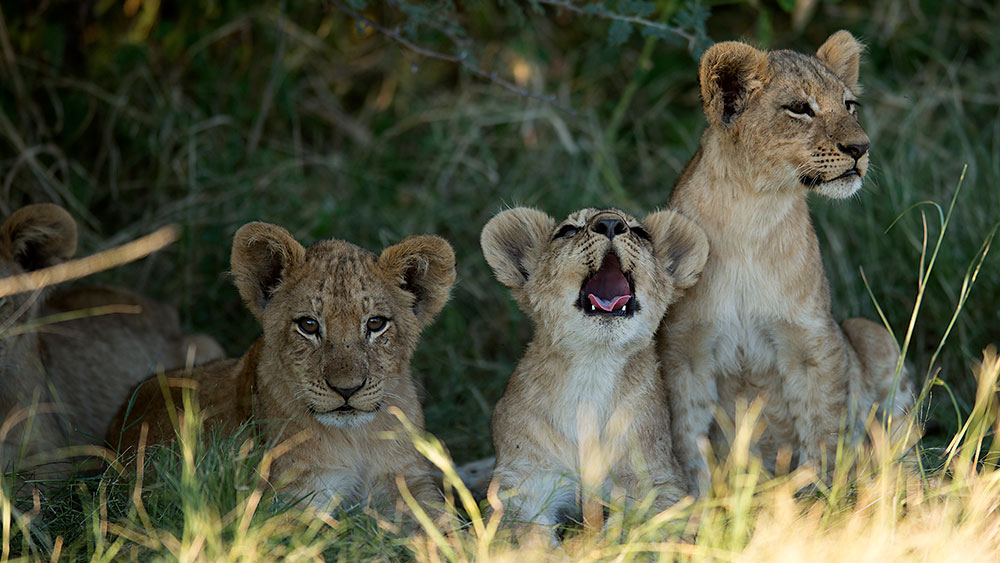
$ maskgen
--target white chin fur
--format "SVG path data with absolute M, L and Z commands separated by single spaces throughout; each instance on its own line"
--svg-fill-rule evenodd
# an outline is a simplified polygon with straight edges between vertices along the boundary
M 815 191 L 824 196 L 835 199 L 842 199 L 851 196 L 859 190 L 862 184 L 862 178 L 856 175 L 847 177 L 822 183 L 815 187 Z
M 373 421 L 376 415 L 376 412 L 365 412 L 356 411 L 352 412 L 332 412 L 317 414 L 315 416 L 320 423 L 328 427 L 347 429 L 360 427 Z

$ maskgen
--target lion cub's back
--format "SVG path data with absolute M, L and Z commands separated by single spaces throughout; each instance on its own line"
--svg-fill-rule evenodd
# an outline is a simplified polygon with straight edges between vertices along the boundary
M 90 443 L 103 437 L 114 414 L 136 383 L 156 371 L 158 366 L 173 368 L 184 364 L 183 339 L 177 313 L 173 308 L 121 289 L 108 287 L 92 287 L 57 291 L 46 300 L 42 314 L 49 315 L 78 311 L 83 317 L 51 324 L 40 336 L 46 369 L 61 397 L 70 409 L 69 417 L 75 431 L 71 441 Z M 138 313 L 108 312 L 120 306 L 138 308 Z
M 188 370 L 175 370 L 164 374 L 170 394 L 170 402 L 183 418 L 183 392 L 188 389 L 195 392 L 202 415 L 208 419 L 206 424 L 223 429 L 234 429 L 250 417 L 251 405 L 250 388 L 253 383 L 242 380 L 245 358 L 219 360 Z M 148 425 L 149 430 L 144 444 L 149 445 L 168 442 L 174 439 L 175 435 L 167 400 L 162 389 L 160 375 L 153 375 L 140 383 L 123 401 L 110 425 L 106 441 L 118 451 L 135 450 L 139 444 L 142 425 Z

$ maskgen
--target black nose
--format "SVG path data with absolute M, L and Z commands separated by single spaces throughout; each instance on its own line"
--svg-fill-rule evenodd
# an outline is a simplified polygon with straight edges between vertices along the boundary
M 354 394 L 364 386 L 363 382 L 362 384 L 354 387 L 348 388 L 341 388 L 330 385 L 331 389 L 341 395 L 345 402 Z
M 870 146 L 870 143 L 864 143 L 862 144 L 851 144 L 847 145 L 839 144 L 837 146 L 839 150 L 856 160 L 860 159 L 868 150 Z
M 591 230 L 596 233 L 606 236 L 610 239 L 612 239 L 617 235 L 628 233 L 628 227 L 622 219 L 616 217 L 614 218 L 608 218 L 600 219 L 591 226 Z

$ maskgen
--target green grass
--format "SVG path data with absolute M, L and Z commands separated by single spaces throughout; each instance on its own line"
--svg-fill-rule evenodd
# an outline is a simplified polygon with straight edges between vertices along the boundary
M 260 333 L 226 275 L 232 233 L 247 220 L 281 223 L 305 243 L 334 236 L 377 250 L 413 233 L 437 233 L 457 249 L 459 275 L 451 302 L 424 337 L 413 366 L 423 385 L 428 430 L 445 442 L 459 462 L 490 455 L 489 417 L 530 333 L 530 326 L 485 264 L 478 247 L 479 230 L 496 211 L 511 204 L 535 205 L 558 217 L 585 205 L 615 205 L 640 214 L 666 204 L 673 182 L 696 148 L 704 123 L 697 94 L 695 59 L 676 46 L 635 37 L 619 48 L 606 44 L 607 22 L 546 9 L 519 27 L 502 7 L 481 6 L 461 12 L 482 66 L 513 82 L 515 66 L 529 65 L 523 88 L 557 96 L 575 115 L 463 73 L 453 64 L 420 57 L 378 34 L 360 38 L 345 16 L 309 4 L 244 8 L 205 2 L 205 9 L 164 11 L 147 39 L 129 42 L 135 21 L 96 3 L 83 15 L 69 3 L 16 13 L 4 10 L 16 72 L 0 86 L 0 107 L 11 125 L 0 131 L 0 202 L 5 213 L 34 201 L 59 201 L 81 221 L 83 254 L 112 246 L 171 222 L 183 226 L 181 241 L 147 260 L 96 276 L 98 280 L 132 287 L 178 306 L 187 328 L 212 334 L 236 356 Z M 925 405 L 930 431 L 923 444 L 932 463 L 974 411 L 976 382 L 968 365 L 1000 338 L 1000 258 L 990 252 L 940 354 L 935 355 L 962 295 L 962 281 L 1000 218 L 1000 45 L 993 38 L 1000 12 L 990 4 L 891 1 L 870 9 L 862 2 L 825 2 L 800 35 L 773 6 L 771 45 L 812 50 L 833 30 L 845 27 L 866 40 L 861 120 L 872 140 L 872 171 L 860 196 L 845 201 L 811 200 L 838 318 L 878 315 L 861 277 L 861 268 L 896 335 L 904 335 L 916 300 L 923 234 L 920 210 L 927 212 L 931 243 L 939 230 L 934 208 L 925 206 L 895 218 L 922 201 L 947 205 L 966 166 L 967 172 L 943 246 L 928 281 L 906 359 L 921 384 L 928 373 L 939 379 Z M 127 541 L 112 555 L 115 534 L 100 531 L 103 482 L 108 514 L 144 529 L 132 503 L 129 481 L 95 476 L 62 488 L 37 524 L 44 535 L 28 554 L 48 557 L 58 535 L 73 558 L 126 557 L 142 543 Z M 329 558 L 402 557 L 415 547 L 408 535 L 381 534 L 378 520 L 359 513 L 309 536 L 299 511 L 263 503 L 253 529 L 275 525 L 274 538 L 245 544 L 283 550 L 334 542 Z M 245 497 L 194 495 L 178 478 L 153 479 L 144 498 L 155 528 L 184 541 L 196 513 L 209 521 L 239 507 Z M 727 514 L 759 515 L 788 524 L 756 501 L 722 510 L 697 556 L 754 545 L 753 539 L 737 534 Z M 755 38 L 760 31 L 755 9 L 741 4 L 714 7 L 707 30 L 714 39 Z M 230 462 L 240 443 L 210 445 L 201 484 L 221 491 L 229 482 L 253 483 L 246 466 Z M 846 501 L 821 502 L 817 530 L 855 518 Z M 951 486 L 927 480 L 927 490 L 961 499 L 980 482 L 971 479 Z M 232 522 L 226 522 L 204 559 L 233 542 Z M 205 497 L 204 504 L 182 509 L 188 497 Z M 451 549 L 473 554 L 477 547 L 464 544 Z M 634 541 L 658 537 L 654 528 Z

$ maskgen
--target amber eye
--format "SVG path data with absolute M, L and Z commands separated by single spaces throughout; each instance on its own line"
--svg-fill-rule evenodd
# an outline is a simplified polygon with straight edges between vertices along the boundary
M 845 100 L 845 105 L 849 113 L 854 114 L 858 112 L 857 108 L 861 106 L 860 102 L 853 100 Z
M 809 103 L 801 101 L 783 106 L 783 108 L 793 114 L 814 117 L 815 113 Z
M 301 317 L 296 321 L 298 327 L 304 334 L 313 335 L 319 331 L 319 325 L 318 321 L 310 317 Z
M 373 316 L 368 319 L 366 323 L 366 328 L 370 333 L 374 333 L 378 332 L 382 330 L 386 327 L 388 320 L 386 317 L 380 316 Z

